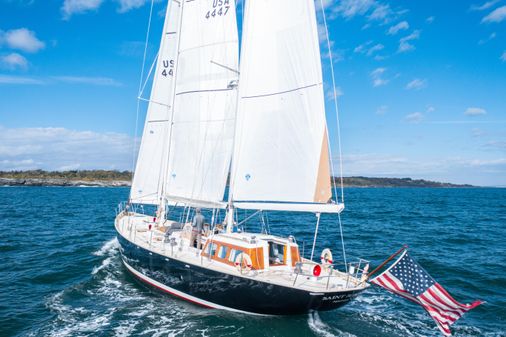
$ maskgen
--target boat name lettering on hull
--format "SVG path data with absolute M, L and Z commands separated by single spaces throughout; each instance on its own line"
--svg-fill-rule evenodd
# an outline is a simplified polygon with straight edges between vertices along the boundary
M 354 297 L 353 295 L 345 294 L 338 294 L 340 295 L 325 296 L 321 299 L 324 301 L 337 301 L 348 300 L 352 297 Z

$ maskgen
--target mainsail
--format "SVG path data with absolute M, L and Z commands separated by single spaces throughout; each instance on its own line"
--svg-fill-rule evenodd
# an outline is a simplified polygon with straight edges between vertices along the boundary
M 302 203 L 325 204 L 331 199 L 329 157 L 322 74 L 314 0 L 256 0 L 246 2 L 242 44 L 236 141 L 232 169 L 234 203 L 238 204 L 242 201 L 271 202 L 271 208 L 292 210 L 292 206 L 282 206 L 282 203 Z M 242 203 L 249 208 L 254 208 L 254 204 Z M 307 208 L 298 206 L 298 210 Z
M 187 0 L 183 3 L 181 34 L 176 81 L 174 117 L 169 148 L 169 161 L 166 191 L 167 198 L 174 201 L 185 199 L 212 202 L 222 201 L 231 159 L 237 96 L 236 84 L 238 76 L 238 35 L 234 0 L 192 1 Z
M 130 201 L 134 203 L 151 204 L 159 204 L 162 191 L 162 184 L 165 174 L 163 169 L 166 156 L 172 113 L 172 100 L 174 89 L 175 66 L 179 33 L 179 24 L 180 6 L 178 2 L 169 1 L 162 36 L 148 109 L 141 143 L 132 184 L 130 196 Z

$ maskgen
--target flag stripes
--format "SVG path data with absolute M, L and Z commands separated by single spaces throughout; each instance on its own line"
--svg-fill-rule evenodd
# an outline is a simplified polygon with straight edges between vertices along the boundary
M 372 283 L 384 288 L 391 292 L 409 300 L 422 306 L 434 320 L 442 333 L 446 336 L 451 336 L 450 326 L 468 311 L 483 303 L 482 301 L 476 301 L 471 304 L 463 304 L 458 302 L 440 285 L 415 261 L 404 251 L 400 258 L 385 271 L 377 277 L 371 280 Z

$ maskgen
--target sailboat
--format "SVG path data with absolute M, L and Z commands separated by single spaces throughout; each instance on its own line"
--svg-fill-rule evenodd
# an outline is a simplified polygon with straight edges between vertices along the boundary
M 257 0 L 245 2 L 240 55 L 235 0 L 170 0 L 168 6 L 157 61 L 154 67 L 152 88 L 129 200 L 119 207 L 115 223 L 123 263 L 128 271 L 141 281 L 164 292 L 204 307 L 258 315 L 281 315 L 302 314 L 312 310 L 330 310 L 343 306 L 368 288 L 367 276 L 368 262 L 364 260 L 349 262 L 340 267 L 333 261 L 330 248 L 313 258 L 320 214 L 329 213 L 337 219 L 345 204 L 332 199 L 331 168 L 315 0 Z M 272 235 L 269 231 L 249 232 L 241 230 L 241 224 L 255 216 L 262 217 L 269 212 L 295 212 L 316 214 L 315 240 L 310 258 L 305 257 L 295 236 Z M 195 213 L 207 214 L 203 226 L 194 226 Z M 238 210 L 247 210 L 251 215 L 241 218 Z

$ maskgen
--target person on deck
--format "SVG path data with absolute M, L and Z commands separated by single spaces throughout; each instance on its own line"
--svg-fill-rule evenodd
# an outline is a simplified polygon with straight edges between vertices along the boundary
M 204 216 L 201 214 L 201 210 L 200 208 L 196 208 L 196 213 L 194 217 L 193 216 L 192 229 L 191 243 L 193 246 L 196 239 L 197 241 L 197 249 L 200 250 L 201 246 L 201 235 L 205 220 Z

